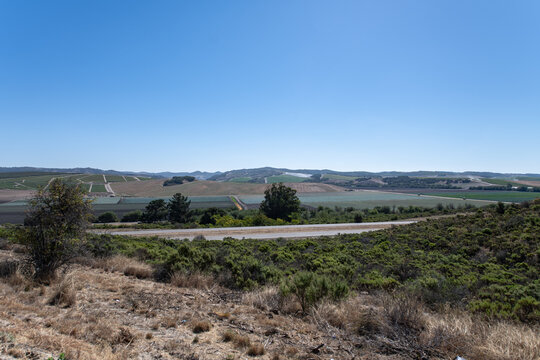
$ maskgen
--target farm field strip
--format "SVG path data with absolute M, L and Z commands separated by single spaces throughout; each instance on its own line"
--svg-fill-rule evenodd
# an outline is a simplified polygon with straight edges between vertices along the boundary
M 485 191 L 450 192 L 432 193 L 428 195 L 434 196 L 452 198 L 462 198 L 478 200 L 490 201 L 515 202 L 530 201 L 540 197 L 540 192 L 529 192 L 507 191 L 483 190 Z
M 92 187 L 92 192 L 97 193 L 106 193 L 107 191 L 104 184 L 98 184 L 94 183 Z
M 453 198 L 438 198 L 427 196 L 421 196 L 410 194 L 396 193 L 365 190 L 367 191 L 324 193 L 311 193 L 297 194 L 302 204 L 315 207 L 322 206 L 332 207 L 336 206 L 345 207 L 351 207 L 359 209 L 372 208 L 378 206 L 384 206 L 397 207 L 401 206 L 405 207 L 412 206 L 433 207 L 439 204 L 447 205 L 452 204 L 456 206 L 468 204 L 478 206 L 484 206 L 487 204 L 482 201 L 457 199 Z M 246 204 L 251 205 L 260 203 L 265 198 L 261 195 L 248 195 L 244 196 L 239 196 L 239 199 Z
M 283 174 L 284 175 L 279 175 L 267 177 L 267 183 L 278 183 L 280 182 L 287 183 L 302 182 L 306 180 L 306 178 L 304 178 L 296 176 Z

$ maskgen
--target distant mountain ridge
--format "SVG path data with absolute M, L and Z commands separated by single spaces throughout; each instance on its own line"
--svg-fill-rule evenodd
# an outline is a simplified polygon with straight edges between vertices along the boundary
M 220 173 L 221 172 L 203 172 L 199 171 L 191 172 L 159 172 L 155 173 L 149 172 L 120 171 L 114 170 L 106 170 L 88 167 L 84 168 L 51 168 L 29 167 L 0 167 L 0 173 L 12 173 L 10 172 L 18 173 L 27 172 L 62 173 L 85 174 L 126 175 L 141 176 L 145 176 L 159 178 L 169 178 L 175 176 L 193 176 L 198 179 L 203 180 Z
M 540 174 L 526 173 L 522 174 L 516 173 L 503 173 L 472 171 L 459 172 L 441 171 L 414 171 L 410 172 L 392 171 L 375 172 L 359 171 L 336 171 L 328 169 L 316 170 L 318 169 L 291 169 L 283 168 L 264 167 L 260 168 L 233 170 L 214 175 L 208 180 L 223 181 L 228 181 L 232 179 L 245 177 L 256 178 L 260 178 L 283 175 L 284 174 L 292 174 L 321 175 L 326 174 L 357 177 L 393 177 L 398 176 L 421 177 L 470 177 L 495 178 L 522 177 L 538 177 L 540 181 Z
M 305 175 L 327 174 L 358 177 L 388 177 L 399 176 L 422 177 L 468 177 L 497 178 L 520 177 L 532 177 L 540 179 L 540 174 L 530 173 L 504 173 L 473 171 L 458 172 L 442 171 L 414 171 L 410 172 L 392 171 L 375 172 L 359 171 L 336 171 L 328 169 L 295 169 L 266 167 L 246 169 L 239 169 L 222 172 L 206 172 L 202 171 L 186 172 L 142 172 L 128 171 L 106 170 L 88 167 L 84 168 L 80 167 L 76 168 L 52 168 L 30 167 L 0 167 L 0 173 L 19 172 L 48 172 L 71 173 L 118 175 L 124 175 L 145 176 L 159 178 L 169 178 L 175 176 L 193 176 L 200 180 L 229 181 L 236 178 L 262 178 L 287 174 L 307 174 Z

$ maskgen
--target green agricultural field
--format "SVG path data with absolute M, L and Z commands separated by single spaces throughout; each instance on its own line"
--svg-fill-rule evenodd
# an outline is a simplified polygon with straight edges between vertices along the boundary
M 234 203 L 231 201 L 229 196 L 192 196 L 188 198 L 191 202 L 191 208 L 207 208 L 211 207 L 224 208 L 234 207 Z M 171 197 L 123 197 L 119 204 L 145 205 L 146 206 L 151 200 L 162 199 L 166 201 L 171 200 Z
M 120 218 L 127 213 L 136 210 L 143 210 L 149 202 L 160 198 L 142 197 L 95 197 L 92 202 L 92 207 L 96 215 L 109 211 L 116 213 Z M 9 223 L 22 223 L 24 219 L 28 201 L 21 200 L 0 204 L 0 224 Z M 191 201 L 191 209 L 201 209 L 215 207 L 224 209 L 235 207 L 229 196 L 194 196 L 189 198 Z M 168 201 L 171 197 L 161 197 L 162 200 Z M 100 185 L 104 189 L 104 185 Z
M 107 182 L 124 182 L 126 181 L 123 176 L 117 175 L 105 175 Z
M 103 184 L 93 184 L 91 190 L 91 192 L 95 193 L 104 192 L 108 192 Z
M 104 183 L 105 181 L 103 177 L 103 175 L 86 175 L 88 176 L 81 177 L 80 180 L 84 182 L 91 182 Z
M 327 207 L 350 207 L 358 209 L 367 209 L 379 206 L 400 207 L 418 206 L 423 207 L 434 207 L 440 204 L 444 205 L 463 206 L 468 205 L 481 206 L 485 206 L 486 202 L 471 200 L 445 199 L 423 196 L 374 191 L 356 191 L 354 192 L 316 193 L 300 194 L 298 196 L 302 204 L 314 207 L 322 206 Z M 245 195 L 239 197 L 241 201 L 249 205 L 259 204 L 264 198 L 262 195 Z
M 53 175 L 35 175 L 19 177 L 11 178 L 0 178 L 0 189 L 8 189 L 31 190 L 35 190 L 39 188 L 47 185 L 52 178 L 61 178 L 71 176 L 74 174 L 66 174 L 56 173 Z
M 297 176 L 283 174 L 283 175 L 272 176 L 267 178 L 267 182 L 270 183 L 279 183 L 281 182 L 285 183 L 290 182 L 288 183 L 295 182 L 302 182 L 308 179 L 308 178 L 297 177 Z
M 540 181 L 540 177 L 518 177 L 517 179 L 521 181 Z
M 84 190 L 82 191 L 88 192 L 90 188 L 90 184 L 80 183 L 76 184 L 79 185 L 80 188 Z
M 238 178 L 233 178 L 228 181 L 230 182 L 234 182 L 243 183 L 248 182 L 252 180 L 250 177 L 236 177 Z
M 128 182 L 131 181 L 137 181 L 137 179 L 135 177 L 131 176 L 124 176 L 126 181 Z
M 515 202 L 530 201 L 540 197 L 540 192 L 529 192 L 507 191 L 499 191 L 486 190 L 482 191 L 474 191 L 452 192 L 430 193 L 430 195 L 435 196 L 447 197 L 452 198 L 462 198 L 478 200 L 487 200 L 494 201 L 511 202 Z

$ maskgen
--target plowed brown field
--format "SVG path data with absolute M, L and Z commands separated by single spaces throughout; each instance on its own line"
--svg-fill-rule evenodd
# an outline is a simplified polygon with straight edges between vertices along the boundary
M 170 186 L 163 186 L 163 179 L 152 180 L 136 182 L 114 183 L 110 183 L 111 187 L 117 195 L 138 196 L 146 197 L 161 196 L 171 196 L 176 193 L 180 192 L 184 195 L 191 196 L 228 195 L 238 195 L 243 194 L 248 195 L 263 194 L 270 184 L 235 183 L 231 182 L 199 181 L 178 185 Z M 296 189 L 299 193 L 314 192 L 329 192 L 344 191 L 338 186 L 325 184 L 309 183 L 287 183 L 286 185 Z

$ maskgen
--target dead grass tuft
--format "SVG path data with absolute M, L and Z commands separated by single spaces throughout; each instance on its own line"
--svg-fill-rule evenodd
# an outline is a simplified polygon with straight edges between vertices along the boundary
M 165 328 L 176 328 L 179 319 L 175 316 L 171 316 L 173 317 L 167 317 L 163 319 L 163 323 L 162 323 Z M 159 328 L 159 323 L 155 323 L 157 324 L 154 324 L 154 328 L 157 329 Z
M 76 302 L 76 292 L 74 284 L 72 277 L 64 277 L 58 284 L 54 286 L 52 295 L 50 297 L 47 303 L 50 305 L 61 305 L 65 307 L 69 307 L 73 306 Z
M 235 337 L 237 334 L 234 332 L 230 330 L 226 330 L 222 335 L 222 341 L 225 342 L 229 342 L 233 341 Z
M 119 272 L 123 273 L 128 276 L 134 276 L 140 279 L 147 279 L 153 277 L 153 270 L 151 266 L 145 263 L 139 261 L 135 259 L 120 255 L 110 257 L 96 259 L 91 265 L 96 268 L 100 268 L 108 272 Z
M 135 340 L 136 336 L 131 332 L 129 328 L 123 327 L 121 327 L 116 335 L 113 341 L 117 344 L 130 344 Z
M 247 353 L 250 356 L 258 356 L 263 355 L 265 354 L 265 350 L 263 345 L 260 343 L 254 343 L 249 346 Z
M 250 341 L 249 337 L 241 335 L 236 332 L 231 330 L 228 330 L 223 333 L 222 332 L 221 338 L 223 342 L 231 342 L 238 348 L 245 348 L 251 345 L 251 341 Z
M 5 260 L 0 262 L 0 278 L 7 278 L 11 276 L 16 273 L 19 265 L 19 262 L 15 260 L 7 259 Z
M 233 340 L 234 343 L 236 347 L 240 348 L 244 348 L 249 346 L 251 343 L 251 342 L 248 336 L 241 335 L 237 334 Z
M 210 322 L 205 320 L 203 321 L 195 321 L 192 326 L 192 330 L 194 333 L 198 333 L 207 332 L 211 329 L 212 326 Z
M 153 270 L 149 265 L 140 263 L 142 264 L 132 265 L 128 265 L 124 270 L 124 275 L 129 276 L 133 276 L 139 279 L 149 279 L 153 277 Z
M 424 315 L 425 311 L 423 303 L 416 297 L 405 294 L 398 294 L 396 295 L 387 296 L 383 298 L 383 313 L 390 325 L 394 327 L 395 329 L 400 328 L 406 331 L 412 331 L 417 332 L 423 330 L 425 327 L 426 320 Z
M 170 283 L 174 286 L 185 288 L 207 289 L 211 288 L 214 283 L 214 277 L 198 272 L 190 273 L 178 272 L 174 272 L 171 276 Z
M 280 294 L 278 287 L 272 286 L 268 286 L 257 290 L 244 294 L 242 299 L 243 303 L 265 311 L 280 310 L 282 303 L 282 297 Z

